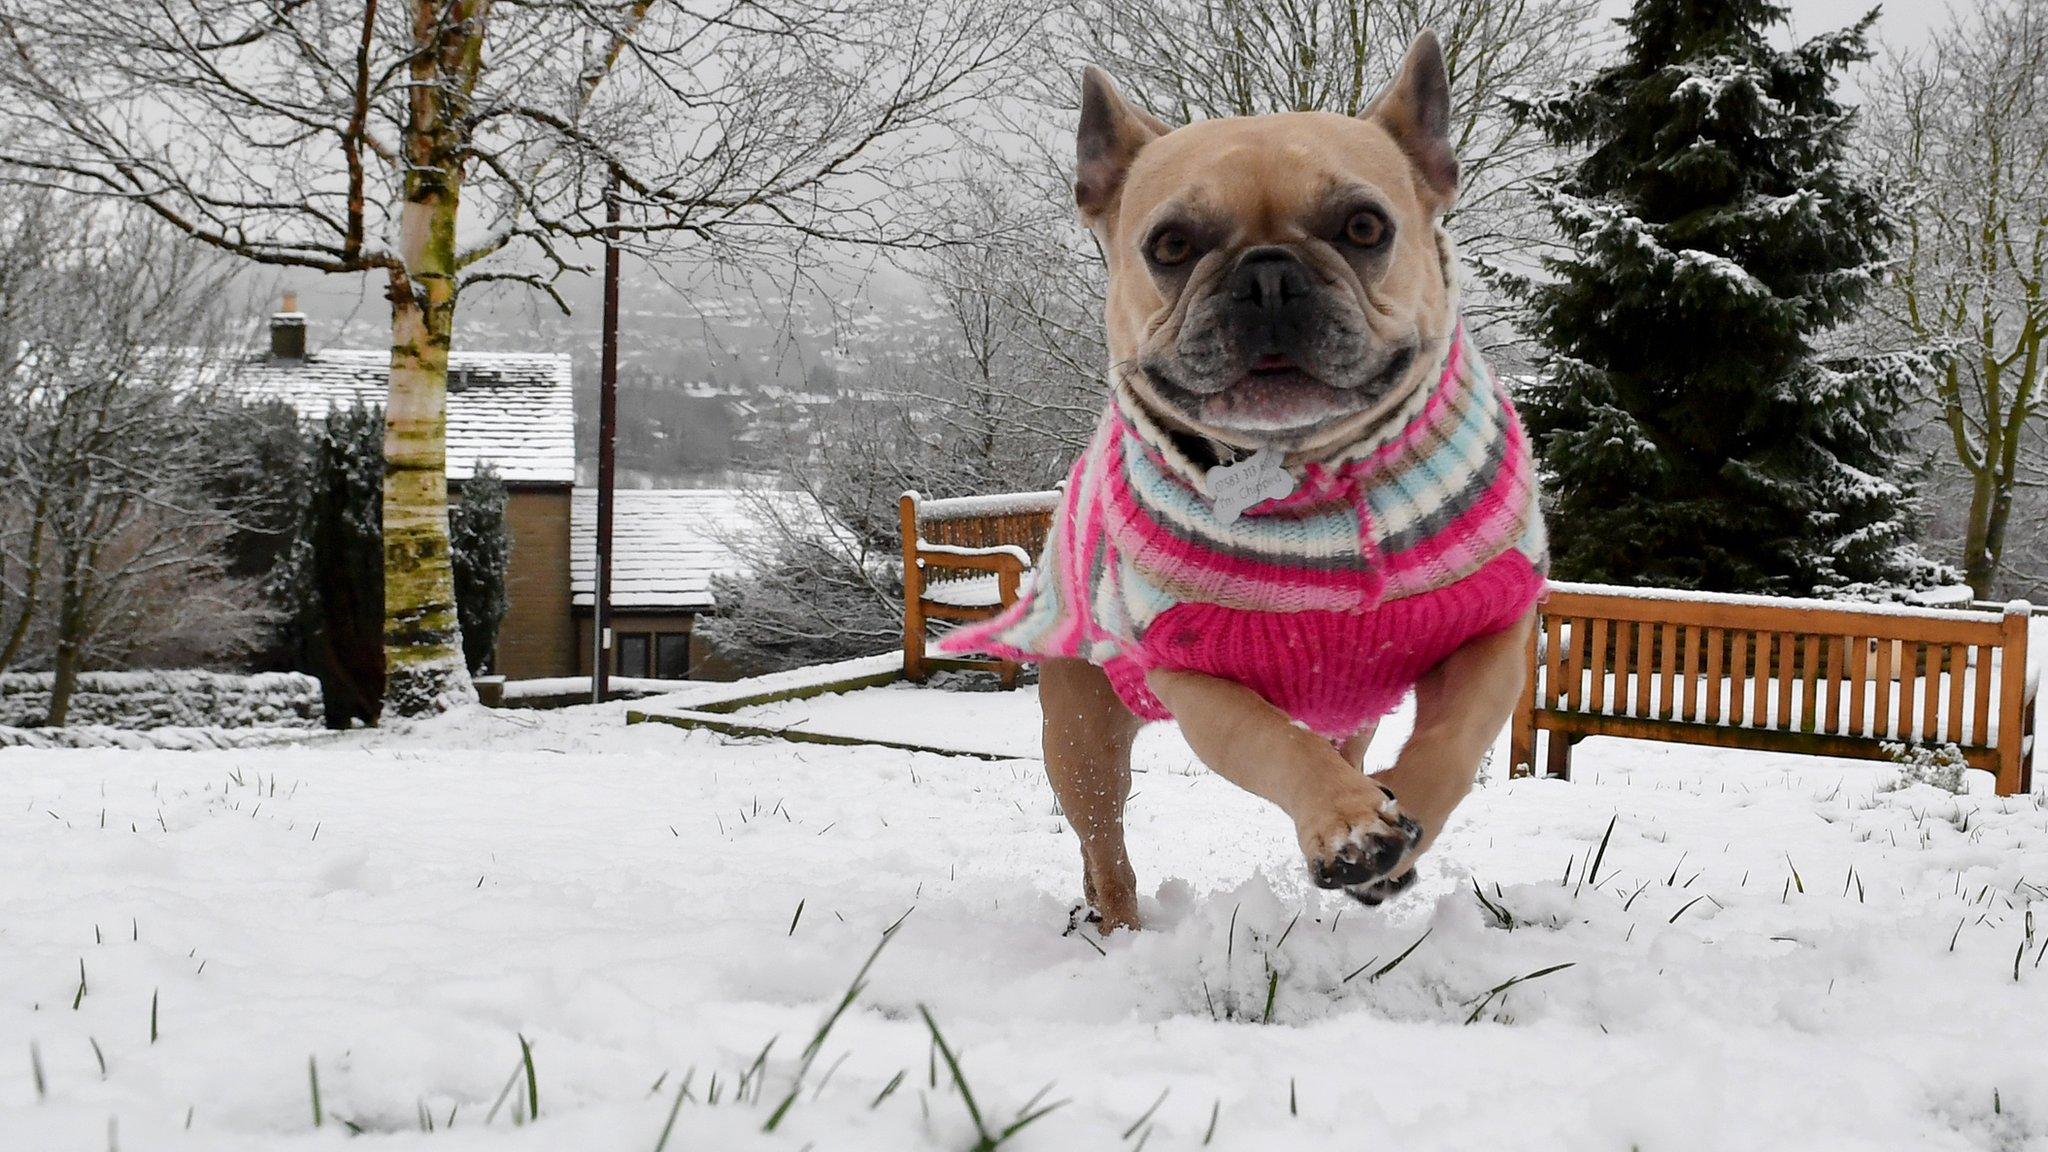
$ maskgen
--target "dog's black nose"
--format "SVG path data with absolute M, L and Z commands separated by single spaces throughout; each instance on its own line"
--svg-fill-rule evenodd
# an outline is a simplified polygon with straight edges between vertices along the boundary
M 1278 312 L 1311 292 L 1311 282 L 1306 268 L 1297 255 L 1285 247 L 1266 245 L 1250 248 L 1242 253 L 1232 273 L 1230 285 L 1230 296 L 1233 301 L 1270 314 Z

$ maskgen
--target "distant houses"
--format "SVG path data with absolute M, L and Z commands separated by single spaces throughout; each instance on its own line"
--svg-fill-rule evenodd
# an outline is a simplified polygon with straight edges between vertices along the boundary
M 447 415 L 447 471 L 452 487 L 486 464 L 496 467 L 508 490 L 507 520 L 512 542 L 507 582 L 509 607 L 491 669 L 512 679 L 586 675 L 590 672 L 595 490 L 576 487 L 576 430 L 571 359 L 564 355 L 460 350 L 451 352 Z M 728 488 L 620 491 L 615 522 L 613 671 L 620 676 L 670 678 L 720 674 L 719 664 L 695 638 L 696 616 L 714 610 L 711 576 L 743 567 L 729 543 L 746 530 L 745 494 Z M 389 350 L 319 348 L 309 342 L 306 318 L 288 305 L 271 319 L 271 351 L 240 366 L 234 378 L 245 396 L 286 402 L 309 419 L 355 404 L 383 405 L 388 393 Z M 707 386 L 701 400 L 726 399 Z

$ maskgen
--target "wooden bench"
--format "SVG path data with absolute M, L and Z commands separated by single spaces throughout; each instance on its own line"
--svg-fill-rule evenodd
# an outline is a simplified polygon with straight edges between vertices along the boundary
M 2029 791 L 2038 677 L 2028 676 L 2028 604 L 2017 600 L 1998 612 L 1973 612 L 1555 583 L 1542 604 L 1528 653 L 1526 687 L 1512 724 L 1511 769 L 1515 775 L 1535 774 L 1537 733 L 1545 733 L 1547 772 L 1568 779 L 1572 743 L 1596 735 L 1866 759 L 1891 759 L 1882 744 L 1957 745 L 1969 766 L 1994 772 L 2000 796 Z
M 904 569 L 904 675 L 919 682 L 934 668 L 994 669 L 1005 688 L 1015 687 L 1019 669 L 1015 663 L 979 657 L 931 657 L 925 653 L 930 620 L 968 622 L 989 619 L 1017 601 L 1023 575 L 1030 570 L 1048 532 L 1061 492 L 1052 491 L 927 500 L 914 491 L 903 493 L 899 503 Z

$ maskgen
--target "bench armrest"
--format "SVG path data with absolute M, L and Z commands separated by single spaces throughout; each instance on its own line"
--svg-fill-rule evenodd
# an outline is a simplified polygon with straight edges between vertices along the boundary
M 1014 545 L 1002 545 L 975 547 L 927 543 L 920 539 L 916 545 L 919 564 L 927 567 L 969 569 L 997 572 L 1008 571 L 1022 572 L 1032 566 L 1032 557 L 1025 549 Z

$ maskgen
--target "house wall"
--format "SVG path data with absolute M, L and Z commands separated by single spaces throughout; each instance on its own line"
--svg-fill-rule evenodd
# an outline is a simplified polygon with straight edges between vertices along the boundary
M 627 633 L 644 633 L 656 635 L 683 635 L 691 637 L 691 679 L 700 678 L 699 669 L 702 659 L 701 642 L 694 637 L 695 613 L 684 610 L 667 611 L 615 611 L 612 617 L 612 626 L 615 639 L 613 656 L 614 674 L 637 677 L 645 674 L 637 670 L 617 671 L 617 636 Z M 592 648 L 591 615 L 587 609 L 578 609 L 575 618 L 576 640 L 575 675 L 590 675 Z
M 507 575 L 508 611 L 500 631 L 493 670 L 512 679 L 559 676 L 576 674 L 576 632 L 570 609 L 570 528 L 571 488 L 567 486 L 510 486 L 506 517 L 513 542 Z

